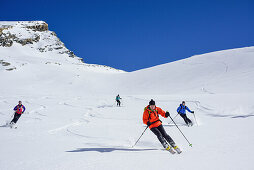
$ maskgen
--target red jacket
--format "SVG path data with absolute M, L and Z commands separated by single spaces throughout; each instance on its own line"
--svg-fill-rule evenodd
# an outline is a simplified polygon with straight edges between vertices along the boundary
M 162 108 L 156 107 L 154 111 L 151 110 L 149 105 L 146 107 L 145 107 L 143 115 L 143 123 L 146 124 L 147 124 L 148 120 L 149 121 L 152 123 L 149 127 L 150 129 L 156 127 L 160 126 L 162 124 L 159 118 L 159 114 L 164 117 L 166 118 L 165 113 L 166 112 L 161 109 Z
M 15 105 L 14 111 L 19 114 L 21 114 L 25 111 L 25 107 L 22 105 L 17 105 L 16 107 Z

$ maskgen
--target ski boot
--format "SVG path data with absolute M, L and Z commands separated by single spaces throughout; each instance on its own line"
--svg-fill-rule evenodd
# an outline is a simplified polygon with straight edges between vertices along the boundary
M 10 128 L 16 128 L 14 129 L 18 128 L 16 127 L 14 122 L 11 122 L 10 124 Z
M 175 146 L 173 147 L 175 151 L 179 154 L 182 152 L 178 146 Z
M 168 151 L 172 154 L 173 154 L 177 153 L 172 149 L 173 148 L 169 146 L 165 149 Z
M 10 128 L 11 127 L 14 125 L 14 122 L 11 122 L 8 124 Z

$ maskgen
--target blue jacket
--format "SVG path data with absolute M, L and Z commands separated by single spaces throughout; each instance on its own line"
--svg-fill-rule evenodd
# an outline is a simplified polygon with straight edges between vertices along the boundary
M 192 111 L 186 106 L 183 106 L 181 103 L 180 105 L 177 109 L 177 112 L 180 114 L 186 114 L 186 110 L 190 112 Z
M 120 96 L 116 96 L 116 100 L 120 100 L 121 99 Z

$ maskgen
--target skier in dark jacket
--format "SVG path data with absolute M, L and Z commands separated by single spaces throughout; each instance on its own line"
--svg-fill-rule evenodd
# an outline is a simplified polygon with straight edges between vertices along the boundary
M 169 117 L 169 115 L 170 115 L 168 111 L 166 112 L 161 109 L 162 108 L 156 107 L 155 102 L 156 101 L 152 100 L 148 103 L 150 104 L 146 107 L 145 107 L 143 115 L 143 123 L 149 126 L 150 130 L 156 135 L 158 139 L 166 150 L 173 154 L 174 154 L 176 150 L 179 155 L 181 152 L 181 151 L 170 136 L 165 131 L 160 119 L 159 120 L 159 115 L 160 115 L 165 118 Z
M 185 101 L 183 101 L 181 105 L 180 103 L 180 105 L 177 109 L 178 114 L 180 114 L 180 116 L 184 119 L 185 123 L 189 126 L 192 126 L 193 125 L 192 121 L 188 118 L 186 114 L 186 110 L 191 113 L 194 113 L 194 111 L 192 111 L 186 106 L 185 105 Z
M 24 113 L 26 109 L 24 105 L 23 106 L 21 101 L 19 101 L 18 105 L 14 107 L 16 108 L 12 109 L 15 111 L 14 117 L 12 121 L 9 123 L 12 125 L 16 124 L 19 119 L 23 113 Z
M 121 107 L 120 106 L 121 103 L 120 100 L 121 99 L 119 93 L 116 97 L 117 106 Z

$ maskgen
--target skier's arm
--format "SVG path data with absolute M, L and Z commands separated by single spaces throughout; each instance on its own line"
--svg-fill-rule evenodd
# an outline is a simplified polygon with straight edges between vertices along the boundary
M 23 107 L 23 112 L 21 113 L 24 113 L 26 109 L 24 105 Z
M 158 112 L 158 114 L 159 114 L 165 118 L 167 118 L 165 114 L 166 112 L 160 108 L 157 108 Z
M 192 112 L 186 105 L 186 110 L 188 110 L 188 112 L 192 113 Z
M 143 117 L 143 123 L 147 125 L 147 123 L 149 120 L 148 121 L 149 115 L 149 114 L 147 110 L 144 110 Z
M 17 110 L 17 106 L 15 106 L 13 110 L 16 111 Z
M 180 111 L 180 105 L 177 109 L 177 113 L 181 112 Z

